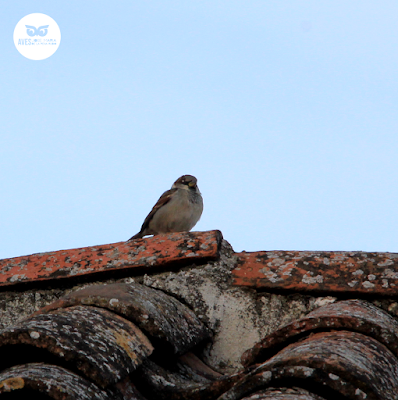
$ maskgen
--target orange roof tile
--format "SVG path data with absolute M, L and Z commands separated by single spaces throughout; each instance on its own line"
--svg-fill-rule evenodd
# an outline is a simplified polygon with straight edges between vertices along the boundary
M 174 233 L 158 235 L 150 238 L 118 243 L 35 254 L 26 256 L 0 260 L 0 286 L 12 285 L 20 283 L 75 277 L 102 272 L 118 271 L 126 269 L 142 272 L 148 269 L 165 268 L 173 264 L 202 263 L 218 258 L 222 238 L 221 231 L 209 231 L 207 232 L 194 232 Z
M 284 290 L 303 292 L 336 293 L 340 292 L 347 293 L 387 295 L 394 296 L 398 294 L 398 253 L 342 252 L 298 251 L 263 251 L 250 253 L 244 252 L 238 254 L 238 265 L 232 272 L 234 279 L 234 285 L 265 289 Z

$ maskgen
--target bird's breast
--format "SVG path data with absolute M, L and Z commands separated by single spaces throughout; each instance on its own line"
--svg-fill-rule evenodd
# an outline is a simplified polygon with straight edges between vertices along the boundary
M 174 196 L 170 201 L 156 212 L 150 224 L 150 226 L 156 227 L 159 232 L 178 232 L 191 230 L 200 218 L 203 210 L 203 201 L 200 195 L 183 190 L 176 196 Z

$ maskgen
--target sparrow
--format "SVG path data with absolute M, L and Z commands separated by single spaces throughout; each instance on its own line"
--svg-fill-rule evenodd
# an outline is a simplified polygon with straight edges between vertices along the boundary
M 143 222 L 141 229 L 136 235 L 132 236 L 129 240 L 133 240 L 148 235 L 156 235 L 161 233 L 190 231 L 200 219 L 203 209 L 203 200 L 197 184 L 197 179 L 191 175 L 183 175 L 174 182 L 170 190 L 165 191 L 159 199 Z

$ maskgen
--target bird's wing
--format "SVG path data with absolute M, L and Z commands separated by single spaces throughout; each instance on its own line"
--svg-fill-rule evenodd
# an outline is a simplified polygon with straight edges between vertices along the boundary
M 168 190 L 167 191 L 163 193 L 159 199 L 145 219 L 142 225 L 140 232 L 143 232 L 148 226 L 153 217 L 159 208 L 160 208 L 169 202 L 172 196 L 172 195 L 179 189 L 176 188 Z

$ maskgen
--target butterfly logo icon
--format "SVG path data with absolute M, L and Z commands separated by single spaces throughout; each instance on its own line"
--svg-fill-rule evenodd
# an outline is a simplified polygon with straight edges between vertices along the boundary
M 37 28 L 33 26 L 27 25 L 24 26 L 27 28 L 27 34 L 32 37 L 35 36 L 39 36 L 43 37 L 47 35 L 49 25 L 41 26 L 40 26 Z

